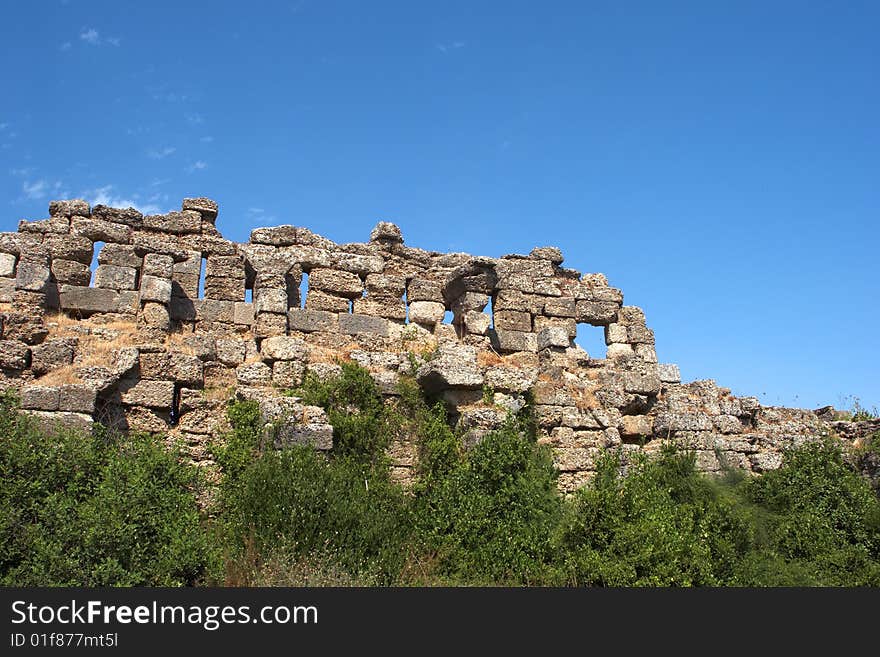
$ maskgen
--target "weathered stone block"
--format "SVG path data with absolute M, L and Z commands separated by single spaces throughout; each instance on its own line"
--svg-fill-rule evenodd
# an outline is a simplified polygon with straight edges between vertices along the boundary
M 378 256 L 347 253 L 340 253 L 332 254 L 331 268 L 363 276 L 373 273 L 378 273 L 382 271 L 384 267 L 384 259 Z
M 20 233 L 57 234 L 66 234 L 69 230 L 69 219 L 61 217 L 52 217 L 44 220 L 30 221 L 23 219 L 19 221 L 18 230 Z
M 132 290 L 136 289 L 137 270 L 133 268 L 110 265 L 98 265 L 95 276 L 95 287 L 122 291 L 123 290 Z
M 56 259 L 52 261 L 51 268 L 52 273 L 58 284 L 67 284 L 79 286 L 89 286 L 91 279 L 91 270 L 88 266 L 78 262 L 60 259 Z
M 174 262 L 172 257 L 166 254 L 150 253 L 145 256 L 143 262 L 143 275 L 154 276 L 165 279 L 170 279 L 173 275 L 173 270 Z
M 137 293 L 132 291 L 118 291 L 107 289 L 92 288 L 68 285 L 61 285 L 59 290 L 61 308 L 86 313 L 102 312 L 131 313 L 136 312 Z
M 629 342 L 628 337 L 627 327 L 621 324 L 615 323 L 610 323 L 604 327 L 605 341 L 606 345 L 615 344 L 625 344 Z
M 174 275 L 180 274 L 199 277 L 202 269 L 202 254 L 198 251 L 189 251 L 184 253 L 184 258 L 174 262 L 172 269 Z
M 243 301 L 245 298 L 245 280 L 243 274 L 240 278 L 220 277 L 206 277 L 204 288 L 206 298 L 219 300 L 236 301 Z
M 65 235 L 53 235 L 49 236 L 44 240 L 44 244 L 48 247 L 51 257 L 79 262 L 88 265 L 92 262 L 94 255 L 94 245 L 92 240 L 80 235 L 70 234 Z
M 90 415 L 82 413 L 60 412 L 51 412 L 30 410 L 23 412 L 35 420 L 43 431 L 50 434 L 56 431 L 68 429 L 83 432 L 90 432 L 93 425 L 93 420 Z
M 177 296 L 172 296 L 170 303 L 168 305 L 169 315 L 172 320 L 177 321 L 194 321 L 197 319 L 196 300 L 189 298 Z
M 51 277 L 51 273 L 49 267 L 39 263 L 26 260 L 21 260 L 18 264 L 16 274 L 16 289 L 35 292 L 44 292 L 47 288 Z
M 352 335 L 366 333 L 386 337 L 388 336 L 388 321 L 382 318 L 358 314 L 342 314 L 338 315 L 338 326 L 341 333 Z
M 305 367 L 301 362 L 293 360 L 291 361 L 284 361 L 280 360 L 274 362 L 272 366 L 272 383 L 276 386 L 284 388 L 295 388 L 301 384 Z
M 309 275 L 309 287 L 343 297 L 354 299 L 362 296 L 364 289 L 364 285 L 360 277 L 354 273 L 329 269 L 319 268 L 313 270 Z
M 143 214 L 133 208 L 122 209 L 112 208 L 102 205 L 95 205 L 91 211 L 91 217 L 117 223 L 125 224 L 131 226 L 140 226 L 143 221 Z
M 98 255 L 98 263 L 102 265 L 104 264 L 125 267 L 141 268 L 142 262 L 142 257 L 137 254 L 132 246 L 121 244 L 106 244 L 100 251 Z
M 49 202 L 49 212 L 50 216 L 70 217 L 76 215 L 87 217 L 91 212 L 89 204 L 87 201 L 80 199 L 70 199 L 66 200 L 54 200 Z
M 289 327 L 291 331 L 312 332 L 318 331 L 335 332 L 338 330 L 338 322 L 336 313 L 317 310 L 313 310 L 293 308 L 289 311 L 288 316 Z
M 427 302 L 444 303 L 441 285 L 436 281 L 419 278 L 413 278 L 409 283 L 407 287 L 407 299 L 412 306 L 412 302 Z
M 183 199 L 182 206 L 182 210 L 193 210 L 199 212 L 203 219 L 212 223 L 218 215 L 218 206 L 217 202 L 211 199 L 202 197 L 196 198 L 187 198 Z
M 439 356 L 423 364 L 416 373 L 416 377 L 420 385 L 430 392 L 437 392 L 452 388 L 476 390 L 483 386 L 484 380 L 476 360 L 476 353 L 474 349 L 460 345 L 442 347 Z
M 20 394 L 21 408 L 32 410 L 57 411 L 59 407 L 59 389 L 56 387 L 36 385 L 21 387 Z
M 16 258 L 14 255 L 5 253 L 0 253 L 0 277 L 11 278 L 15 276 L 15 270 Z
M 242 259 L 236 255 L 234 256 L 212 256 L 207 258 L 206 263 L 206 278 L 210 277 L 223 278 L 244 279 L 244 265 Z
M 472 335 L 478 335 L 483 336 L 487 335 L 492 323 L 492 317 L 485 312 L 469 311 L 463 315 L 463 326 L 466 333 Z
M 246 355 L 246 349 L 245 344 L 242 340 L 218 338 L 216 341 L 216 358 L 223 364 L 230 367 L 234 367 L 243 363 Z
M 511 310 L 496 310 L 494 313 L 494 324 L 496 329 L 529 332 L 532 330 L 532 321 L 531 316 L 528 312 L 524 312 Z
M 200 213 L 190 210 L 186 210 L 179 212 L 170 212 L 166 214 L 152 215 L 148 215 L 143 218 L 143 226 L 145 229 L 176 234 L 199 233 L 201 232 L 202 219 Z
M 0 303 L 11 303 L 16 292 L 15 287 L 15 278 L 0 278 Z
M 536 316 L 533 321 L 533 332 L 538 333 L 547 328 L 561 328 L 565 331 L 569 338 L 574 339 L 577 335 L 577 325 L 574 319 L 570 318 Z
M 255 292 L 254 297 L 255 308 L 257 313 L 266 312 L 283 314 L 288 312 L 288 298 L 287 289 L 262 288 Z
M 166 409 L 158 409 L 135 406 L 126 410 L 125 417 L 129 430 L 134 431 L 150 433 L 164 433 L 170 428 L 170 411 Z
M 281 336 L 287 334 L 287 317 L 285 314 L 265 313 L 257 313 L 253 327 L 253 333 L 255 337 L 262 337 Z
M 659 364 L 658 369 L 660 380 L 664 383 L 680 383 L 681 379 L 681 374 L 678 365 L 674 364 Z
M 627 327 L 628 342 L 632 344 L 646 344 L 651 345 L 655 344 L 654 331 L 642 325 L 631 325 Z
M 95 407 L 97 392 L 95 388 L 89 385 L 83 384 L 68 384 L 59 387 L 59 410 L 68 412 L 83 413 L 91 415 L 94 411 Z
M 619 433 L 625 438 L 650 437 L 653 433 L 653 420 L 650 416 L 640 415 L 622 416 L 618 425 Z
M 146 275 L 142 277 L 140 285 L 140 300 L 142 303 L 151 301 L 163 304 L 168 304 L 171 299 L 172 284 L 170 280 L 153 276 Z
M 527 294 L 517 290 L 507 289 L 498 292 L 493 301 L 493 311 L 506 310 L 513 310 L 523 312 L 527 312 L 533 315 L 540 315 L 543 311 L 547 298 L 531 294 Z
M 509 353 L 521 351 L 536 352 L 538 348 L 537 345 L 537 335 L 530 333 L 506 329 L 495 329 L 489 332 L 490 337 L 496 350 Z
M 365 283 L 368 295 L 377 295 L 383 297 L 397 299 L 401 299 L 404 294 L 405 286 L 405 278 L 401 276 L 373 273 L 367 275 Z
M 305 309 L 316 311 L 324 311 L 334 313 L 349 313 L 352 303 L 350 299 L 330 294 L 317 290 L 310 290 L 307 295 L 305 303 Z
M 545 315 L 554 317 L 573 318 L 576 316 L 576 303 L 574 298 L 570 297 L 560 297 L 558 298 L 550 298 L 545 301 L 543 312 Z
M 363 298 L 355 299 L 353 305 L 353 312 L 361 314 L 374 316 L 401 321 L 405 320 L 407 311 L 405 303 L 400 298 L 386 298 L 373 296 Z
M 431 326 L 442 321 L 446 311 L 444 304 L 436 301 L 412 301 L 409 305 L 409 317 L 410 321 Z
M 232 323 L 234 318 L 234 302 L 230 301 L 205 299 L 201 299 L 194 302 L 197 320 L 207 322 Z
M 99 219 L 77 216 L 72 218 L 71 223 L 71 232 L 93 241 L 112 243 L 129 244 L 131 240 L 132 232 L 132 228 L 124 224 L 115 223 Z
M 49 340 L 31 348 L 31 368 L 35 374 L 40 375 L 72 363 L 74 358 L 77 338 L 58 338 Z
M 266 386 L 271 385 L 272 375 L 272 371 L 270 367 L 261 361 L 256 363 L 244 364 L 236 367 L 236 378 L 239 385 L 252 386 Z
M 580 323 L 587 323 L 592 325 L 601 326 L 615 322 L 618 314 L 618 305 L 613 302 L 598 302 L 579 300 L 576 305 L 576 321 Z
M 557 247 L 548 246 L 546 247 L 534 247 L 530 253 L 530 257 L 534 259 L 540 259 L 547 260 L 555 265 L 561 265 L 564 259 L 561 250 Z
M 537 335 L 537 346 L 539 350 L 552 347 L 562 348 L 566 348 L 570 346 L 570 340 L 568 332 L 565 328 L 557 326 L 553 326 L 542 329 Z
M 370 241 L 374 242 L 396 244 L 400 244 L 404 242 L 400 228 L 396 225 L 390 222 L 380 221 L 372 230 L 370 234 Z
M 255 320 L 255 308 L 253 303 L 237 301 L 238 302 L 234 302 L 233 320 L 236 325 L 245 326 L 252 326 Z
M 289 336 L 277 336 L 265 339 L 261 345 L 261 352 L 264 358 L 270 360 L 296 360 L 303 361 L 307 359 L 308 355 L 308 349 L 306 344 L 302 339 Z
M 122 402 L 129 405 L 161 409 L 171 409 L 173 402 L 175 385 L 173 381 L 153 380 L 143 379 L 139 380 L 131 379 L 122 379 L 119 384 Z
M 296 227 L 289 225 L 283 225 L 275 227 L 263 227 L 252 230 L 250 237 L 250 242 L 256 244 L 263 244 L 275 246 L 289 246 L 297 244 Z

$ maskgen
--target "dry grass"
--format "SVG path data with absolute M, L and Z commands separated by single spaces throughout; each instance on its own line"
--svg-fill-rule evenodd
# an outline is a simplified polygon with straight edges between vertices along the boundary
M 214 386 L 205 388 L 203 392 L 205 399 L 209 401 L 220 401 L 225 402 L 232 398 L 235 389 L 235 385 L 229 385 L 227 386 Z
M 338 363 L 351 360 L 351 353 L 362 348 L 355 342 L 351 342 L 338 349 L 331 348 L 317 345 L 308 345 L 309 349 L 308 362 L 311 364 L 323 363 L 321 364 L 338 364 Z
M 482 367 L 486 367 L 503 366 L 505 362 L 502 356 L 493 351 L 487 350 L 482 350 L 477 353 L 477 362 Z
M 74 365 L 66 365 L 62 367 L 51 371 L 40 377 L 35 380 L 35 384 L 47 386 L 56 386 L 83 383 L 82 379 L 77 376 Z

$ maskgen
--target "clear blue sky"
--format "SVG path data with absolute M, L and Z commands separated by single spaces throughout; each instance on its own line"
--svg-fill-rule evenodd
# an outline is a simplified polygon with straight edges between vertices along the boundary
M 1 230 L 14 230 L 19 218 L 44 218 L 49 198 L 74 197 L 139 207 L 149 212 L 177 209 L 183 196 L 207 195 L 220 201 L 219 228 L 231 239 L 244 240 L 252 227 L 285 223 L 304 225 L 337 241 L 364 241 L 378 218 L 397 222 L 411 246 L 497 256 L 551 243 L 562 247 L 569 267 L 605 273 L 629 303 L 643 307 L 656 334 L 660 361 L 679 363 L 686 379 L 708 378 L 770 404 L 847 406 L 847 395 L 880 407 L 877 274 L 880 227 L 880 2 L 342 2 L 107 2 L 34 0 L 4 3 L 0 28 L 4 85 L 0 100 Z

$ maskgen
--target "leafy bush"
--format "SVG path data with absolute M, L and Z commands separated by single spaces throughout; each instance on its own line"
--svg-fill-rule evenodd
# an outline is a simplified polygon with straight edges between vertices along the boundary
M 0 400 L 0 566 L 0 584 L 30 586 L 184 585 L 199 582 L 210 566 L 212 554 L 207 534 L 203 531 L 193 490 L 199 485 L 194 470 L 148 437 L 136 436 L 120 438 L 99 430 L 95 436 L 69 430 L 50 435 L 38 429 L 29 418 L 18 414 L 13 401 L 8 396 Z

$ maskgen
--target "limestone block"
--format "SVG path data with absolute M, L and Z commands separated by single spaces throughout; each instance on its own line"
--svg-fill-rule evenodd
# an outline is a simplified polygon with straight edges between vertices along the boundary
M 372 230 L 370 234 L 370 242 L 400 244 L 404 242 L 400 228 L 396 225 L 390 222 L 380 221 Z
M 100 288 L 118 290 L 132 290 L 136 289 L 137 270 L 133 268 L 110 265 L 98 265 L 95 276 L 95 287 Z
M 305 309 L 316 311 L 324 311 L 334 313 L 348 313 L 352 302 L 347 298 L 330 294 L 317 290 L 310 290 L 308 292 L 305 303 Z
M 54 200 L 49 202 L 49 215 L 55 217 L 70 217 L 76 215 L 87 217 L 91 212 L 89 204 L 87 201 L 80 199 L 71 199 L 67 200 Z
M 132 228 L 124 224 L 111 222 L 95 218 L 89 218 L 82 216 L 76 216 L 71 219 L 71 233 L 83 236 L 93 241 L 111 243 L 130 244 L 132 235 Z
M 368 295 L 375 295 L 397 299 L 401 299 L 404 294 L 405 288 L 405 278 L 402 276 L 371 273 L 366 276 L 365 284 Z
M 586 323 L 598 326 L 603 326 L 617 321 L 618 311 L 618 305 L 613 302 L 599 302 L 579 300 L 576 305 L 576 321 L 580 323 Z
M 49 433 L 67 429 L 84 432 L 91 431 L 93 424 L 93 420 L 91 416 L 83 413 L 59 412 L 51 412 L 30 410 L 23 412 L 35 420 L 43 432 Z
M 92 386 L 85 384 L 67 384 L 59 387 L 59 410 L 63 411 L 90 414 L 94 413 L 97 393 L 96 389 Z
M 621 435 L 628 438 L 643 437 L 650 437 L 653 433 L 653 420 L 650 416 L 642 415 L 628 415 L 621 417 L 618 425 L 618 429 Z
M 18 229 L 19 233 L 58 234 L 66 234 L 69 230 L 69 219 L 62 217 L 50 217 L 49 219 L 33 221 L 23 220 L 19 220 Z
M 0 277 L 11 278 L 15 276 L 15 269 L 16 259 L 14 255 L 5 253 L 0 253 Z
M 655 344 L 654 331 L 642 325 L 631 325 L 627 327 L 628 342 L 632 344 L 646 344 L 651 345 Z
M 172 297 L 179 297 L 196 300 L 199 295 L 199 275 L 194 275 L 177 273 L 173 273 L 172 278 Z
M 775 470 L 781 467 L 783 460 L 783 455 L 779 452 L 769 451 L 752 454 L 748 457 L 753 469 L 757 472 L 763 472 Z
M 712 420 L 706 415 L 701 413 L 675 413 L 663 411 L 657 414 L 654 419 L 654 430 L 658 435 L 662 435 L 669 431 L 711 431 L 713 428 Z
M 661 382 L 666 383 L 680 383 L 681 379 L 680 371 L 678 365 L 674 364 L 658 364 L 658 370 Z
M 463 321 L 464 328 L 467 333 L 473 335 L 479 335 L 483 336 L 487 335 L 492 323 L 492 318 L 488 313 L 473 311 L 469 311 L 464 314 Z
M 539 331 L 537 335 L 537 346 L 539 350 L 552 347 L 567 348 L 570 344 L 570 339 L 568 331 L 564 327 L 558 326 L 549 326 Z
M 302 339 L 289 336 L 277 336 L 265 339 L 261 345 L 261 353 L 264 358 L 270 360 L 296 360 L 303 361 L 307 359 L 308 355 L 308 349 L 306 344 Z
M 309 287 L 327 292 L 343 297 L 354 299 L 362 296 L 364 289 L 364 285 L 360 277 L 356 274 L 349 272 L 323 268 L 313 269 L 309 276 Z
M 201 272 L 202 264 L 202 254 L 198 251 L 186 251 L 182 259 L 174 262 L 172 268 L 172 274 L 175 275 L 179 274 L 199 277 Z
M 142 257 L 136 253 L 134 247 L 124 244 L 114 244 L 108 243 L 102 248 L 98 254 L 98 263 L 123 267 L 141 268 L 142 264 Z
M 64 309 L 77 311 L 85 313 L 105 313 L 109 312 L 122 313 L 132 313 L 136 312 L 137 293 L 133 291 L 122 291 L 66 285 L 61 285 L 59 290 L 61 307 Z
M 0 303 L 11 303 L 16 292 L 15 287 L 15 278 L 0 278 Z
M 232 301 L 243 301 L 245 298 L 245 279 L 242 271 L 241 277 L 226 277 L 206 276 L 204 288 L 206 298 L 212 299 Z
M 88 265 L 92 262 L 94 255 L 94 246 L 93 241 L 81 235 L 71 234 L 63 235 L 51 235 L 46 237 L 43 244 L 48 247 L 51 257 L 79 262 Z
M 227 278 L 244 278 L 244 266 L 242 260 L 239 256 L 212 256 L 207 258 L 205 271 L 206 277 Z
M 235 339 L 218 338 L 216 341 L 216 357 L 222 364 L 232 367 L 237 366 L 243 363 L 245 358 L 246 353 L 245 342 Z
M 451 345 L 442 347 L 438 356 L 420 366 L 416 374 L 419 384 L 429 392 L 437 392 L 452 388 L 456 388 L 476 390 L 482 387 L 484 380 L 476 360 L 475 349 L 459 345 Z
M 51 266 L 52 275 L 59 284 L 67 284 L 79 286 L 89 286 L 91 279 L 91 270 L 88 266 L 78 262 L 60 259 L 53 259 Z
M 126 410 L 125 417 L 129 430 L 134 431 L 150 433 L 163 433 L 167 431 L 170 426 L 170 414 L 168 410 L 164 409 L 158 409 L 135 406 Z
M 577 325 L 574 319 L 570 318 L 550 317 L 539 316 L 534 317 L 533 324 L 533 332 L 538 333 L 547 328 L 562 328 L 566 333 L 569 338 L 574 339 L 577 335 Z
M 634 353 L 645 361 L 648 362 L 657 363 L 657 356 L 653 344 L 634 344 Z
M 713 418 L 712 420 L 716 430 L 723 434 L 735 434 L 742 433 L 743 429 L 742 423 L 738 418 L 731 415 L 720 415 Z
M 576 315 L 576 303 L 574 298 L 570 297 L 548 298 L 544 303 L 543 313 L 547 316 L 569 318 L 574 318 Z
M 638 358 L 629 360 L 623 373 L 623 382 L 625 392 L 640 394 L 655 394 L 659 392 L 661 387 L 661 383 L 656 363 L 652 363 L 646 362 Z
M 537 374 L 534 370 L 496 366 L 487 369 L 485 373 L 485 381 L 486 385 L 497 391 L 524 392 L 534 385 Z
M 399 298 L 391 298 L 375 296 L 355 299 L 353 305 L 353 312 L 365 315 L 368 315 L 401 321 L 406 319 L 407 310 L 404 302 Z
M 625 343 L 614 343 L 607 345 L 606 357 L 609 359 L 616 360 L 622 358 L 632 358 L 635 354 L 633 346 Z
M 31 348 L 31 368 L 35 374 L 40 375 L 72 363 L 74 359 L 77 338 L 57 338 L 48 340 Z
M 438 282 L 422 278 L 413 278 L 409 283 L 407 287 L 407 299 L 412 306 L 412 302 L 428 302 L 443 303 L 444 301 L 441 286 Z
M 193 321 L 197 319 L 197 312 L 196 305 L 197 301 L 189 298 L 177 296 L 172 296 L 170 303 L 168 305 L 169 315 L 172 320 L 177 321 Z
M 192 210 L 185 210 L 178 212 L 170 212 L 166 214 L 152 215 L 143 216 L 143 225 L 144 229 L 175 234 L 201 233 L 202 219 L 200 213 Z
M 532 321 L 531 316 L 528 312 L 524 312 L 511 310 L 494 310 L 494 325 L 496 329 L 502 330 L 506 329 L 515 331 L 528 332 L 532 331 Z
M 547 298 L 531 294 L 527 294 L 517 290 L 506 289 L 498 292 L 493 301 L 493 311 L 504 310 L 514 310 L 523 312 L 527 312 L 533 315 L 541 315 L 546 304 Z
M 280 360 L 274 362 L 272 366 L 272 383 L 276 386 L 284 388 L 293 388 L 301 384 L 305 368 L 302 362 L 292 360 L 288 361 Z
M 274 227 L 263 227 L 252 230 L 250 237 L 250 242 L 256 244 L 263 244 L 277 246 L 288 246 L 297 244 L 296 227 L 289 225 L 283 225 Z
M 271 385 L 272 375 L 272 371 L 270 367 L 261 361 L 254 363 L 240 365 L 236 369 L 236 379 L 239 385 L 250 386 L 266 386 Z
M 409 305 L 409 321 L 421 324 L 432 325 L 442 321 L 446 311 L 444 304 L 436 301 L 412 301 Z
M 255 320 L 255 307 L 253 303 L 234 301 L 233 320 L 236 325 L 247 326 L 252 326 Z
M 153 276 L 146 275 L 142 277 L 140 285 L 140 299 L 142 303 L 151 301 L 163 304 L 168 304 L 171 299 L 171 292 L 172 288 L 170 280 Z
M 291 331 L 311 332 L 320 331 L 334 332 L 338 330 L 338 324 L 337 315 L 333 313 L 324 311 L 293 308 L 288 312 L 288 317 L 289 327 Z
M 605 341 L 606 345 L 616 344 L 625 344 L 629 342 L 628 337 L 627 327 L 621 324 L 615 323 L 610 323 L 604 327 Z
M 496 350 L 506 353 L 524 351 L 533 352 L 537 352 L 537 337 L 534 333 L 530 333 L 506 329 L 496 329 L 489 332 Z
M 59 407 L 59 389 L 56 387 L 36 385 L 21 387 L 20 394 L 21 409 L 52 411 L 57 411 Z
M 133 208 L 122 209 L 112 208 L 102 205 L 95 205 L 91 211 L 91 217 L 115 223 L 119 223 L 135 227 L 140 226 L 143 221 L 143 214 Z
M 234 318 L 234 302 L 222 300 L 201 299 L 194 301 L 195 313 L 195 317 L 198 321 L 226 323 L 232 323 Z
M 371 334 L 386 337 L 388 336 L 388 321 L 382 318 L 358 314 L 342 314 L 338 315 L 338 321 L 339 331 L 344 334 L 356 335 L 357 334 Z
M 260 337 L 281 336 L 286 334 L 288 329 L 286 314 L 264 313 L 257 313 L 253 327 L 253 332 L 256 337 Z
M 122 402 L 129 405 L 160 409 L 170 409 L 173 404 L 175 382 L 171 381 L 142 379 L 122 379 L 119 384 Z
M 47 289 L 51 276 L 49 267 L 39 263 L 26 260 L 21 260 L 18 264 L 16 274 L 16 289 L 35 292 L 42 292 Z
M 166 254 L 150 253 L 144 256 L 143 265 L 143 274 L 166 279 L 172 278 L 174 262 L 172 257 Z
M 218 215 L 218 206 L 217 202 L 211 199 L 202 197 L 196 198 L 184 198 L 182 204 L 182 210 L 193 210 L 199 212 L 202 218 L 207 221 L 213 223 Z
M 268 288 L 261 288 L 255 291 L 254 298 L 255 308 L 257 313 L 266 312 L 283 314 L 288 312 L 288 297 L 286 289 Z

